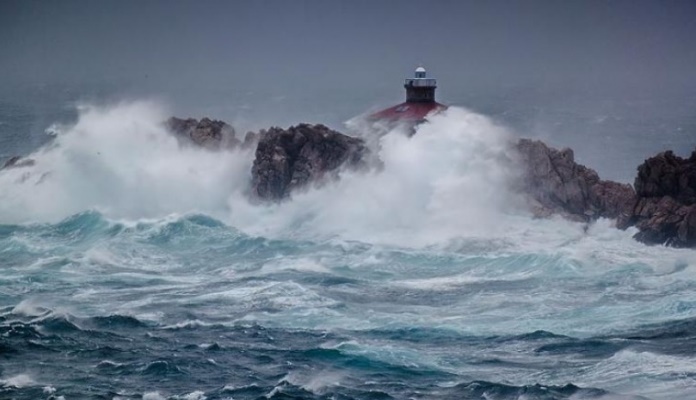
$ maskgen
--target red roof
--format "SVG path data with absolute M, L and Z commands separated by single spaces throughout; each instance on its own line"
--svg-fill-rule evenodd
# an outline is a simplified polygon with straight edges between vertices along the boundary
M 425 119 L 426 116 L 432 112 L 440 112 L 448 107 L 444 105 L 436 102 L 405 102 L 370 115 L 370 119 L 379 119 L 395 121 L 397 120 L 410 121 L 419 121 Z

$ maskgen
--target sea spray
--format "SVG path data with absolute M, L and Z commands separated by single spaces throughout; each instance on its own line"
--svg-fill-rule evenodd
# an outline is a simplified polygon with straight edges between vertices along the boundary
M 266 235 L 283 234 L 336 236 L 349 239 L 408 244 L 427 244 L 462 235 L 480 235 L 503 228 L 502 220 L 509 213 L 525 215 L 519 206 L 519 198 L 509 189 L 516 174 L 509 149 L 510 133 L 487 118 L 464 109 L 453 107 L 419 126 L 415 135 L 410 136 L 404 127 L 395 127 L 374 144 L 384 166 L 368 173 L 344 171 L 339 181 L 293 194 L 291 201 L 264 207 L 248 206 L 242 199 L 230 198 L 230 206 L 232 210 L 232 224 L 250 232 Z M 362 132 L 363 138 L 371 132 Z
M 484 232 L 501 225 L 501 215 L 511 211 L 515 196 L 507 189 L 514 174 L 508 152 L 509 133 L 485 117 L 466 110 L 454 107 L 432 118 L 411 137 L 398 127 L 381 137 L 377 151 L 385 167 L 366 173 L 345 171 L 339 181 L 293 194 L 292 199 L 282 204 L 264 205 L 250 200 L 247 194 L 253 150 L 209 151 L 180 145 L 161 123 L 167 118 L 167 108 L 152 102 L 121 102 L 111 106 L 81 106 L 76 124 L 52 129 L 59 133 L 53 143 L 29 156 L 37 162 L 34 166 L 7 170 L 0 173 L 0 215 L 4 222 L 54 221 L 85 210 L 94 209 L 109 217 L 122 219 L 159 218 L 171 214 L 199 212 L 215 216 L 244 231 L 278 237 L 301 234 L 345 237 L 351 239 L 381 238 L 386 241 L 437 242 L 447 237 Z
M 168 117 L 166 108 L 152 102 L 139 101 L 99 107 L 87 105 L 80 107 L 78 121 L 73 125 L 53 129 L 58 131 L 56 139 L 49 145 L 28 156 L 36 161 L 35 166 L 4 170 L 0 174 L 0 219 L 5 223 L 55 221 L 85 210 L 95 209 L 111 217 L 128 219 L 157 218 L 173 213 L 182 213 L 198 211 L 218 216 L 224 209 L 227 197 L 246 188 L 252 155 L 250 151 L 211 152 L 191 147 L 181 147 L 173 136 L 166 131 L 163 121 Z
M 249 234 L 275 238 L 292 238 L 322 240 L 330 238 L 405 246 L 462 246 L 470 248 L 537 248 L 542 252 L 588 236 L 582 225 L 561 220 L 533 220 L 521 205 L 521 199 L 510 188 L 511 182 L 518 178 L 509 146 L 514 134 L 484 116 L 456 106 L 431 117 L 410 137 L 402 127 L 396 127 L 375 141 L 375 150 L 383 165 L 368 172 L 343 171 L 337 181 L 295 192 L 286 202 L 266 204 L 251 200 L 247 192 L 254 150 L 211 151 L 180 145 L 162 123 L 170 115 L 165 107 L 155 102 L 137 101 L 104 106 L 83 105 L 79 109 L 79 119 L 72 125 L 52 128 L 58 137 L 50 144 L 27 157 L 37 160 L 34 166 L 1 170 L 0 176 L 0 219 L 3 223 L 54 222 L 88 210 L 97 210 L 103 217 L 125 221 L 157 221 L 164 217 L 200 213 L 214 217 Z M 614 236 L 629 237 L 631 233 L 610 230 Z M 363 127 L 362 136 L 375 133 Z

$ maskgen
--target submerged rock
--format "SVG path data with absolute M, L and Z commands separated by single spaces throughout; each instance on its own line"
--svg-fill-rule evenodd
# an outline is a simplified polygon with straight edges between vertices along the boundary
M 312 182 L 320 182 L 328 177 L 335 177 L 341 167 L 357 168 L 365 166 L 368 150 L 363 141 L 334 131 L 323 125 L 300 124 L 287 129 L 273 128 L 261 132 L 252 168 L 252 194 L 262 200 L 279 200 L 289 196 L 291 191 L 306 186 Z
M 24 158 L 20 156 L 13 156 L 6 161 L 0 169 L 16 168 L 32 166 L 35 165 L 35 160 L 31 159 Z
M 225 149 L 234 148 L 241 144 L 241 141 L 235 137 L 235 131 L 233 127 L 222 121 L 203 118 L 200 121 L 193 118 L 183 119 L 172 117 L 166 121 L 166 125 L 181 143 L 197 145 L 209 149 Z

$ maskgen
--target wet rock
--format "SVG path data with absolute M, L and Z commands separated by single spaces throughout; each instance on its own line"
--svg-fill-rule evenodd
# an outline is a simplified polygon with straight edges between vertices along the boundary
M 31 159 L 24 158 L 20 156 L 13 156 L 4 163 L 1 169 L 15 168 L 26 167 L 35 165 L 35 160 Z
M 567 148 L 560 150 L 547 146 L 544 142 L 527 139 L 520 139 L 515 146 L 522 169 L 522 180 L 518 188 L 532 199 L 532 207 L 536 215 L 543 216 L 559 214 L 576 221 L 589 221 L 601 217 L 617 219 L 620 226 L 627 226 L 635 203 L 635 192 L 630 185 L 601 180 L 595 171 L 575 162 L 573 150 Z
M 687 159 L 676 156 L 670 151 L 666 151 L 648 159 L 638 167 L 638 174 L 634 183 L 639 199 L 634 209 L 633 222 L 640 231 L 635 237 L 639 241 L 649 244 L 663 244 L 678 247 L 696 247 L 696 151 Z
M 624 184 L 612 181 L 602 180 L 593 185 L 590 190 L 590 205 L 594 215 L 599 217 L 615 219 L 617 227 L 621 229 L 625 229 L 629 227 L 631 223 L 633 214 L 633 210 L 637 200 L 636 194 L 633 188 L 630 184 Z
M 617 227 L 623 229 L 634 225 L 639 231 L 634 238 L 646 244 L 663 244 L 676 247 L 696 247 L 696 151 L 687 159 L 676 156 L 669 150 L 648 159 L 638 167 L 638 174 L 634 183 L 635 190 L 629 185 L 611 181 L 601 180 L 595 171 L 576 163 L 571 149 L 556 150 L 539 141 L 521 139 L 516 145 L 522 168 L 522 183 L 519 188 L 532 199 L 532 209 L 535 215 L 544 217 L 557 214 L 576 221 L 591 221 L 600 217 L 615 219 Z
M 650 244 L 664 244 L 681 247 L 696 247 L 696 151 L 687 159 L 681 158 L 668 151 L 648 159 L 639 167 L 634 186 L 601 179 L 595 171 L 576 162 L 572 149 L 555 149 L 539 141 L 522 139 L 514 144 L 521 172 L 516 188 L 528 197 L 530 208 L 537 217 L 560 215 L 575 221 L 590 222 L 598 218 L 614 219 L 618 228 L 638 227 L 639 233 L 634 237 L 639 241 Z M 241 148 L 257 148 L 252 168 L 251 195 L 260 200 L 277 201 L 288 197 L 292 191 L 338 177 L 341 168 L 364 168 L 375 161 L 363 140 L 344 135 L 321 125 L 302 124 L 286 129 L 276 128 L 247 133 L 242 141 L 235 137 L 234 129 L 224 122 L 204 118 L 200 120 L 172 118 L 167 121 L 167 127 L 184 143 L 212 149 Z M 5 163 L 4 168 L 32 165 L 33 161 L 14 157 Z
M 213 120 L 203 117 L 200 121 L 193 118 L 183 119 L 173 117 L 166 121 L 166 125 L 171 132 L 175 134 L 182 144 L 191 144 L 214 150 L 235 148 L 241 144 L 240 140 L 235 137 L 235 129 L 223 121 Z
M 648 159 L 638 167 L 638 174 L 635 180 L 634 184 L 637 194 L 642 197 L 655 197 L 672 196 L 677 201 L 684 204 L 692 204 L 696 203 L 696 151 L 693 152 L 690 158 L 686 159 L 674 155 L 672 151 L 666 151 Z
M 311 183 L 320 183 L 330 178 L 335 178 L 342 167 L 359 168 L 366 166 L 366 156 L 369 152 L 363 141 L 332 130 L 323 125 L 300 124 L 286 129 L 274 128 L 258 133 L 259 140 L 252 169 L 252 194 L 259 199 L 268 200 L 278 200 L 288 197 L 292 190 L 304 187 Z

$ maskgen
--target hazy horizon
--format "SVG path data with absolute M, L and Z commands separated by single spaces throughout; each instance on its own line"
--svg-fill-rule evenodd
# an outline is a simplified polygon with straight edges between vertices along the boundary
M 90 2 L 86 1 L 41 2 L 35 1 L 7 1 L 0 3 L 0 48 L 5 56 L 0 61 L 0 81 L 51 84 L 115 84 L 156 94 L 169 89 L 201 88 L 232 92 L 253 90 L 271 95 L 314 94 L 343 90 L 391 97 L 394 86 L 418 64 L 423 64 L 442 80 L 441 96 L 445 99 L 459 97 L 467 88 L 552 87 L 560 86 L 577 89 L 608 88 L 631 90 L 659 90 L 691 86 L 695 84 L 696 48 L 691 41 L 696 35 L 696 3 L 685 1 L 599 1 L 561 2 L 538 1 L 400 2 L 243 1 L 239 2 L 201 1 Z
M 363 112 L 403 101 L 402 81 L 421 63 L 439 80 L 438 101 L 476 110 L 512 127 L 521 136 L 540 137 L 555 145 L 574 147 L 580 159 L 606 173 L 623 168 L 614 178 L 628 180 L 637 162 L 660 149 L 672 148 L 683 153 L 695 143 L 686 132 L 696 130 L 696 121 L 691 110 L 696 106 L 696 46 L 696 3 L 689 1 L 598 1 L 564 2 L 538 0 L 530 1 L 405 2 L 239 1 L 52 2 L 4 1 L 0 7 L 0 101 L 21 106 L 42 117 L 31 125 L 35 134 L 50 125 L 54 110 L 81 101 L 101 103 L 147 98 L 166 103 L 176 115 L 224 119 L 243 130 L 304 122 L 323 123 L 340 130 L 344 121 Z M 616 147 L 625 166 L 603 166 L 605 156 L 596 154 L 595 148 Z M 649 136 L 664 136 L 662 143 Z

